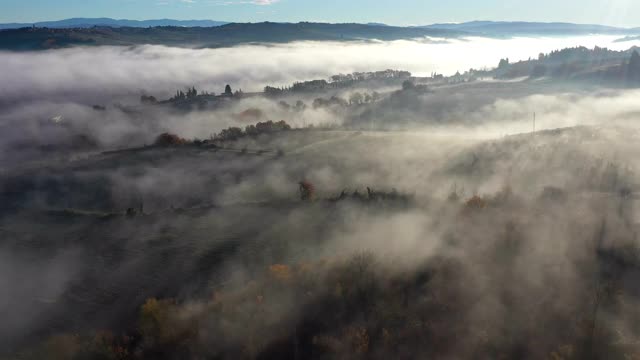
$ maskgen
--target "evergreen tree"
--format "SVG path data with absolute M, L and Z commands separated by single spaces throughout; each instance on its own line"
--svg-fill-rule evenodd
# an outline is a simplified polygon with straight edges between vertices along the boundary
M 632 53 L 629 63 L 629 65 L 630 69 L 635 70 L 640 70 L 640 55 L 637 50 L 634 50 Z
M 640 55 L 637 50 L 634 50 L 629 61 L 628 70 L 627 75 L 629 79 L 633 80 L 640 81 Z
M 501 59 L 499 63 L 498 68 L 500 68 L 500 69 L 505 67 L 509 65 L 510 63 L 508 58 L 504 59 Z

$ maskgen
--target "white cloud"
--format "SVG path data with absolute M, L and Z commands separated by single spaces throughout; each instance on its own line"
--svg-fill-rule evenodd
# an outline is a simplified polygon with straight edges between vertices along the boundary
M 247 4 L 260 5 L 262 6 L 267 5 L 272 5 L 279 2 L 281 0 L 211 0 L 210 3 L 214 5 L 220 5 L 224 6 L 231 5 Z

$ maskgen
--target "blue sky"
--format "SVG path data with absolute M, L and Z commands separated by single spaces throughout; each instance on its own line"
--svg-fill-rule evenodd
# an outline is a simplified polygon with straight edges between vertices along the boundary
M 418 25 L 439 22 L 459 22 L 479 19 L 488 20 L 559 21 L 583 23 L 595 23 L 620 26 L 640 26 L 640 0 L 634 0 L 435 0 L 206 0 L 0 0 L 0 22 L 27 22 L 78 17 L 106 17 L 136 19 L 170 18 L 175 19 L 205 19 L 242 22 L 275 21 L 380 22 L 397 25 Z

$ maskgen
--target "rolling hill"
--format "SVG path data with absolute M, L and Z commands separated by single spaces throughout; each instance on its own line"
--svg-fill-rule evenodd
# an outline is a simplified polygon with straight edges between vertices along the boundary
M 72 18 L 63 20 L 26 23 L 12 23 L 0 24 L 0 29 L 13 29 L 29 27 L 66 28 L 87 28 L 97 26 L 122 27 L 146 27 L 169 26 L 194 27 L 210 27 L 219 26 L 229 23 L 220 21 L 206 20 L 176 20 L 172 19 L 140 20 L 116 19 L 108 18 Z
M 200 47 L 211 48 L 258 42 L 265 43 L 279 43 L 310 40 L 315 41 L 389 40 L 402 40 L 429 37 L 452 38 L 464 36 L 504 37 L 517 36 L 557 36 L 599 34 L 613 34 L 623 36 L 631 36 L 640 35 L 640 29 L 630 29 L 599 25 L 588 25 L 565 23 L 509 22 L 478 21 L 456 24 L 436 24 L 424 26 L 408 27 L 391 26 L 377 23 L 360 24 L 354 23 L 338 24 L 305 22 L 295 23 L 277 23 L 273 22 L 251 23 L 228 23 L 205 20 L 191 20 L 185 21 L 168 19 L 139 21 L 135 20 L 117 20 L 106 18 L 91 19 L 78 18 L 66 20 L 28 24 L 0 24 L 0 50 L 16 50 L 23 51 L 78 46 L 120 45 L 127 46 L 148 44 L 187 47 Z
M 455 30 L 469 32 L 486 35 L 501 35 L 505 36 L 520 35 L 564 35 L 569 34 L 573 35 L 580 34 L 623 34 L 636 33 L 640 30 L 593 24 L 580 24 L 553 22 L 549 23 L 541 22 L 507 22 L 485 21 L 473 21 L 462 23 L 451 23 L 435 24 L 424 26 L 421 28 Z
M 237 45 L 244 43 L 263 42 L 278 43 L 309 40 L 322 41 L 376 40 L 396 40 L 429 37 L 457 37 L 467 34 L 456 30 L 412 28 L 355 24 L 297 23 L 233 23 L 215 27 L 188 27 L 166 26 L 147 28 L 125 27 L 100 27 L 63 29 L 43 28 L 28 28 L 0 30 L 0 50 L 38 50 L 74 46 L 121 45 L 126 46 L 148 44 L 188 47 L 220 47 Z

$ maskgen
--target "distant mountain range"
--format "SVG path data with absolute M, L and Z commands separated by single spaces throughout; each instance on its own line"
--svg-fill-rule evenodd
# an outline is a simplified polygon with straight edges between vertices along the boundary
M 414 26 L 409 28 L 420 28 L 462 31 L 477 34 L 491 35 L 528 34 L 546 34 L 587 33 L 640 33 L 640 28 L 633 29 L 593 24 L 580 24 L 553 22 L 552 23 L 538 22 L 477 21 L 460 23 L 441 23 L 422 26 Z M 187 27 L 216 27 L 229 24 L 228 22 L 209 20 L 177 20 L 173 19 L 137 20 L 102 18 L 72 18 L 56 21 L 49 21 L 30 23 L 16 23 L 0 24 L 0 29 L 13 29 L 29 27 L 42 27 L 59 29 L 66 28 L 115 27 L 113 28 L 126 27 L 143 28 L 164 26 Z M 385 27 L 394 27 L 383 23 L 371 22 L 362 25 Z
M 50 21 L 30 23 L 18 23 L 0 24 L 0 29 L 12 29 L 28 27 L 67 28 L 85 28 L 97 26 L 114 27 L 149 27 L 168 26 L 191 27 L 213 27 L 223 25 L 229 22 L 225 22 L 208 20 L 177 20 L 169 19 L 147 20 L 133 20 L 105 18 L 72 18 L 58 21 Z
M 124 46 L 150 44 L 185 47 L 222 47 L 248 43 L 280 43 L 309 40 L 318 41 L 388 40 L 401 40 L 431 37 L 436 38 L 458 38 L 468 36 L 502 37 L 519 36 L 554 36 L 600 34 L 614 34 L 623 37 L 631 37 L 640 35 L 640 29 L 629 29 L 598 25 L 589 25 L 562 23 L 503 22 L 479 21 L 456 24 L 439 24 L 411 27 L 398 27 L 377 23 L 361 24 L 297 23 L 227 23 L 205 20 L 181 21 L 168 19 L 143 21 L 103 19 L 70 19 L 57 22 L 44 22 L 16 28 L 1 29 L 12 25 L 0 25 L 0 46 L 0 50 L 38 50 L 77 46 L 124 45 Z
M 364 24 L 287 23 L 234 23 L 213 27 L 177 27 L 173 26 L 142 28 L 126 27 L 54 28 L 25 28 L 0 30 L 0 49 L 25 51 L 77 46 L 119 45 L 124 46 L 150 44 L 183 47 L 215 48 L 250 43 L 281 43 L 310 40 L 314 41 L 395 40 L 431 37 L 446 38 L 460 37 L 467 34 L 456 30 L 364 25 Z
M 366 25 L 375 26 L 390 26 L 388 25 L 383 23 L 369 22 L 370 23 L 366 23 Z
M 421 28 L 454 30 L 489 36 L 496 35 L 525 35 L 588 34 L 624 34 L 640 32 L 640 28 L 633 29 L 593 24 L 580 24 L 553 22 L 552 23 L 538 22 L 507 22 L 485 21 L 471 21 L 473 22 L 435 24 L 419 27 Z

